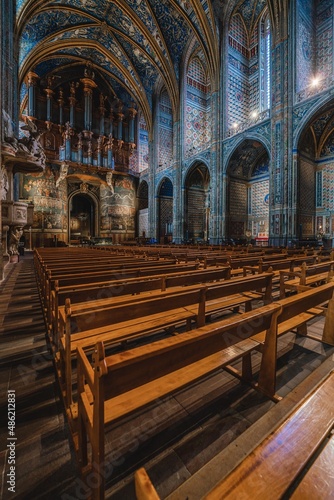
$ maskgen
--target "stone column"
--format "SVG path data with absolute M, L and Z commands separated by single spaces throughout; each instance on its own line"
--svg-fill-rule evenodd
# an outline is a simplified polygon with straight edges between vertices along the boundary
M 219 125 L 220 109 L 219 94 L 217 91 L 212 93 L 211 100 L 211 133 L 210 164 L 208 165 L 210 174 L 210 210 L 208 218 L 208 238 L 210 243 L 217 244 L 221 241 L 221 208 L 223 196 L 222 195 L 222 167 L 221 169 L 222 158 L 220 145 L 220 141 L 213 140 L 220 137 L 220 129 Z
M 175 152 L 173 168 L 174 172 L 173 195 L 173 241 L 178 244 L 180 244 L 184 237 L 185 200 L 185 195 L 183 174 L 184 174 L 182 167 L 183 163 L 182 161 L 183 153 L 182 147 L 179 145 L 183 143 L 182 135 L 184 131 L 179 129 L 181 129 L 179 120 L 173 124 L 173 136 L 174 150 Z
M 273 2 L 273 16 L 274 22 L 272 28 L 272 86 L 272 107 L 271 114 L 272 118 L 271 141 L 271 163 L 272 167 L 270 183 L 270 191 L 271 195 L 269 215 L 270 219 L 270 243 L 276 245 L 287 245 L 288 239 L 292 236 L 289 232 L 292 209 L 291 187 L 289 178 L 292 166 L 292 127 L 291 118 L 293 82 L 292 77 L 293 72 L 292 61 L 292 47 L 288 35 L 288 21 L 284 14 L 288 10 L 278 6 L 278 2 Z

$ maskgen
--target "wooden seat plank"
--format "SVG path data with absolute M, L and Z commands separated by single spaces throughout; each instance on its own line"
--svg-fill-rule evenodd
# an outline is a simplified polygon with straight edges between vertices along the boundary
M 278 319 L 278 337 L 297 328 L 298 329 L 312 319 L 324 314 L 325 309 L 321 306 L 325 303 L 333 301 L 334 283 L 332 282 L 313 289 L 309 289 L 301 293 L 276 301 L 282 308 L 282 312 Z M 254 337 L 258 342 L 263 342 L 265 337 L 265 332 L 261 332 Z M 326 339 L 322 338 L 321 341 L 334 344 L 334 333 Z M 303 330 L 298 330 L 298 333 L 307 334 L 307 329 L 303 327 Z
M 250 350 L 257 348 L 257 343 L 247 338 L 238 345 L 232 346 L 197 361 L 164 376 L 157 378 L 150 382 L 113 398 L 112 404 L 105 406 L 105 423 L 110 423 L 146 405 L 159 398 L 163 398 L 180 389 L 185 387 L 190 384 L 195 382 L 204 376 L 216 371 L 233 360 L 237 360 Z
M 56 357 L 57 371 L 61 388 L 64 393 L 66 408 L 70 407 L 72 403 L 72 371 L 71 360 L 75 351 L 72 345 L 73 335 L 82 332 L 86 347 L 95 345 L 94 337 L 102 333 L 104 334 L 104 340 L 108 345 L 125 340 L 125 337 L 132 338 L 174 326 L 183 321 L 186 325 L 186 330 L 190 329 L 192 320 L 196 321 L 199 327 L 205 322 L 204 310 L 206 286 L 200 286 L 193 289 L 183 288 L 179 293 L 146 298 L 98 309 L 86 310 L 84 302 L 73 315 L 70 302 L 67 303 L 59 321 L 60 325 L 60 338 L 57 342 L 58 350 Z M 191 305 L 196 305 L 196 312 L 190 311 L 186 308 Z M 110 341 L 107 340 L 108 332 L 110 333 Z M 117 326 L 122 329 L 117 331 Z M 120 337 L 116 338 L 119 333 Z
M 333 400 L 334 396 L 334 371 L 330 374 L 286 421 L 260 444 L 246 459 L 206 496 L 205 500 L 214 500 L 244 498 L 271 498 L 272 500 L 281 499 L 289 487 L 297 478 L 311 457 L 324 440 L 324 436 L 328 435 L 334 424 Z
M 100 473 L 100 466 L 104 464 L 104 435 L 106 427 L 126 415 L 161 399 L 213 372 L 222 368 L 234 360 L 248 358 L 258 344 L 249 337 L 265 327 L 268 333 L 268 345 L 272 346 L 272 354 L 268 349 L 262 357 L 261 368 L 268 378 L 275 378 L 275 371 L 271 369 L 270 360 L 275 351 L 276 321 L 281 308 L 274 303 L 227 320 L 204 326 L 175 337 L 165 339 L 105 357 L 104 347 L 102 343 L 97 343 L 93 356 L 92 367 L 83 348 L 77 348 L 78 370 L 78 441 L 78 450 L 79 462 L 82 472 L 89 471 L 89 463 L 94 465 L 95 470 Z M 92 491 L 94 498 L 103 498 L 104 482 L 103 473 L 99 476 L 98 487 Z M 250 383 L 252 378 L 247 360 L 243 365 L 242 377 Z M 88 462 L 87 438 L 90 440 L 92 451 L 91 461 Z M 257 387 L 270 397 L 266 385 Z M 274 381 L 270 381 L 269 386 L 274 387 Z
M 125 321 L 121 323 L 121 327 L 115 326 L 113 327 L 109 325 L 104 327 L 83 332 L 76 334 L 72 334 L 71 339 L 71 357 L 75 355 L 76 350 L 79 346 L 84 349 L 91 348 L 99 341 L 103 341 L 106 346 L 140 337 L 146 335 L 159 329 L 166 329 L 179 323 L 189 320 L 195 321 L 197 314 L 191 312 L 184 308 L 179 308 L 178 310 L 174 310 L 169 314 L 166 312 L 162 318 L 160 314 L 150 316 L 148 321 L 147 317 L 142 317 L 135 320 Z M 62 337 L 63 349 L 65 344 L 65 339 Z
M 315 500 L 334 499 L 334 476 L 333 472 L 334 456 L 334 435 L 332 435 L 321 452 L 296 489 L 292 494 L 290 498 L 292 500 Z
M 254 300 L 253 297 L 248 297 L 242 294 L 235 294 L 224 297 L 220 299 L 214 299 L 206 301 L 205 308 L 205 314 L 210 315 L 221 312 L 226 309 L 233 309 L 241 305 L 245 305 L 250 304 Z M 188 310 L 195 313 L 196 309 L 197 308 L 193 307 L 188 307 Z

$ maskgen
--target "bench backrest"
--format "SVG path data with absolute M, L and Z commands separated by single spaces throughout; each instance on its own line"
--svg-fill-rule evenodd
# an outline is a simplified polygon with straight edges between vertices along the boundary
M 142 260 L 130 258 L 132 259 L 120 260 L 117 262 L 96 262 L 92 259 L 90 263 L 76 265 L 72 263 L 68 264 L 68 263 L 57 266 L 46 266 L 45 269 L 46 272 L 50 271 L 53 276 L 58 275 L 64 275 L 89 272 L 103 270 L 107 271 L 111 270 L 139 268 L 151 267 L 170 266 L 178 264 L 176 260 L 161 261 L 155 260 L 154 261 L 142 259 Z
M 87 311 L 75 312 L 72 316 L 70 302 L 66 300 L 65 309 L 66 322 L 72 333 L 83 331 L 108 325 L 112 326 L 117 323 L 132 320 L 143 317 L 197 304 L 199 308 L 199 313 L 203 318 L 205 303 L 205 287 L 200 287 L 196 289 L 156 298 L 139 300 L 134 302 L 102 308 L 91 309 Z
M 190 331 L 178 336 L 165 339 L 106 357 L 103 361 L 95 359 L 95 374 L 98 378 L 97 366 L 103 365 L 103 375 L 104 395 L 105 399 L 109 399 L 153 380 L 166 374 L 173 372 L 199 360 L 237 344 L 261 331 L 266 330 L 275 336 L 277 315 L 281 308 L 276 304 L 269 304 L 258 309 Z M 78 348 L 78 356 L 84 357 L 84 353 Z M 89 383 L 94 384 L 92 376 Z
M 249 275 L 239 279 L 233 280 L 228 280 L 220 284 L 210 286 L 207 291 L 206 296 L 206 300 L 212 300 L 226 296 L 244 292 L 253 291 L 265 288 L 265 299 L 266 303 L 271 302 L 272 280 L 272 273 L 262 273 L 264 274 L 253 275 Z
M 302 264 L 301 269 L 301 273 L 300 284 L 305 286 L 306 282 L 306 278 L 312 276 L 329 271 L 333 271 L 334 261 L 325 261 L 327 262 L 322 262 L 320 263 L 307 266 L 305 262 Z
M 228 261 L 229 266 L 233 269 L 238 269 L 248 265 L 257 265 L 259 260 L 258 256 L 254 257 L 252 257 L 238 258 L 239 259 L 233 258 L 229 258 Z
M 51 272 L 49 276 L 50 286 L 53 288 L 52 282 L 58 280 L 60 287 L 88 283 L 95 283 L 105 281 L 112 281 L 122 279 L 148 276 L 155 275 L 162 275 L 172 273 L 196 270 L 199 266 L 196 264 L 187 264 L 185 265 L 181 265 L 153 267 L 142 269 L 143 268 L 135 269 L 123 269 L 111 271 L 100 271 L 62 276 L 64 275 L 54 276 Z
M 291 262 L 293 262 L 289 259 L 278 260 L 272 261 L 268 261 L 264 262 L 261 258 L 260 260 L 259 265 L 259 272 L 263 272 L 266 271 L 271 268 L 273 270 L 279 270 L 290 269 L 291 267 Z
M 197 274 L 192 274 L 181 276 L 167 276 L 165 280 L 165 287 L 167 288 L 175 286 L 187 286 L 199 283 L 229 279 L 230 277 L 230 268 L 228 266 L 220 269 L 206 270 L 201 272 Z
M 120 280 L 107 286 L 96 286 L 88 285 L 84 288 L 80 289 L 73 288 L 70 291 L 67 286 L 66 290 L 59 289 L 56 282 L 54 292 L 58 293 L 58 305 L 64 305 L 67 298 L 70 299 L 71 303 L 75 303 L 109 298 L 129 294 L 137 294 L 154 290 L 161 290 L 163 286 L 164 281 L 163 277 L 156 277 L 152 279 L 142 279 L 128 282 Z
M 330 282 L 311 289 L 297 294 L 284 299 L 280 299 L 279 304 L 283 307 L 282 312 L 278 320 L 280 322 L 286 321 L 299 314 L 330 300 L 333 294 L 334 288 L 334 282 Z

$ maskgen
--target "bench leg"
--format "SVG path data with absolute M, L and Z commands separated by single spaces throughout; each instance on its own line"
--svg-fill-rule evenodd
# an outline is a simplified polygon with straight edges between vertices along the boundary
M 79 464 L 81 471 L 85 471 L 84 470 L 87 466 L 88 462 L 87 443 L 87 436 L 82 416 L 82 409 L 80 412 L 80 397 L 79 399 L 79 408 L 78 413 L 79 411 L 78 426 L 78 458 Z
M 246 381 L 250 382 L 252 379 L 252 371 L 251 354 L 249 351 L 247 354 L 242 357 L 242 378 Z
M 328 306 L 328 308 L 326 313 L 325 322 L 322 339 L 322 341 L 331 345 L 334 345 L 334 298 L 333 298 L 329 301 Z
M 186 331 L 190 331 L 192 328 L 192 323 L 191 318 L 188 318 L 186 321 Z
M 252 305 L 250 301 L 246 301 L 248 302 L 245 302 L 245 312 L 251 311 L 252 309 Z
M 303 336 L 307 336 L 307 324 L 305 323 L 303 324 L 298 327 L 297 328 L 297 334 Z

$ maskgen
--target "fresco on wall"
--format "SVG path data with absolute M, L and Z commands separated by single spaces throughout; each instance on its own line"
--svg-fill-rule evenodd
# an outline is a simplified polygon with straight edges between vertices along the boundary
M 53 173 L 50 167 L 46 167 L 45 172 L 21 176 L 20 182 L 20 199 L 34 202 L 34 216 L 33 229 L 67 229 L 67 194 L 66 183 L 63 183 L 56 189 L 56 181 Z
M 100 227 L 102 231 L 117 230 L 134 231 L 135 227 L 135 217 L 136 209 L 135 207 L 136 193 L 134 180 L 128 177 L 116 176 L 114 183 L 114 193 L 104 184 L 100 186 L 101 208 L 101 225 Z

